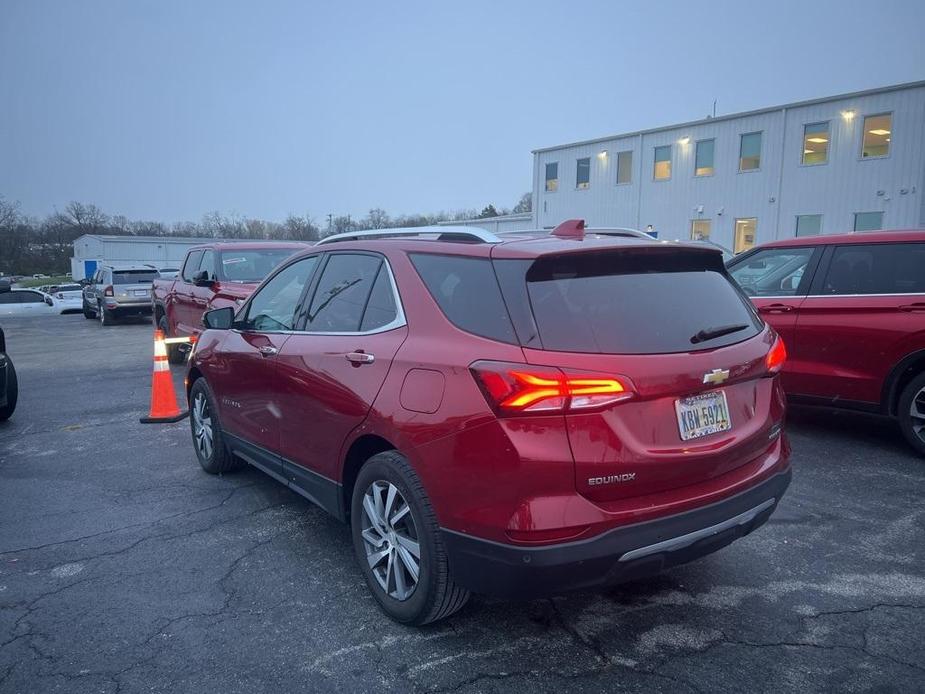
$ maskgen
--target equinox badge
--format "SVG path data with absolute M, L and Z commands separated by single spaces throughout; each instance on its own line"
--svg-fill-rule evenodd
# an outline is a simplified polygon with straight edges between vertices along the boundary
M 709 384 L 718 385 L 727 380 L 730 374 L 730 371 L 726 369 L 713 369 L 712 371 L 704 374 L 703 379 L 703 384 Z

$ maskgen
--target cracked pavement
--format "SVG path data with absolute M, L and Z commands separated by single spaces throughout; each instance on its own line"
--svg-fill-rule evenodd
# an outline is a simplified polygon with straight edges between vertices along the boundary
M 144 321 L 105 329 L 79 315 L 48 319 L 4 319 L 10 353 L 20 375 L 19 410 L 0 430 L 0 692 L 110 692 L 411 691 L 428 692 L 643 691 L 652 692 L 925 691 L 925 461 L 915 458 L 890 422 L 856 415 L 792 409 L 789 428 L 794 451 L 794 482 L 775 515 L 761 530 L 708 557 L 649 580 L 602 591 L 516 604 L 478 597 L 451 619 L 421 630 L 392 624 L 377 608 L 354 564 L 348 529 L 255 469 L 220 477 L 207 476 L 196 463 L 186 423 L 140 426 L 149 399 L 151 328 Z M 178 392 L 183 373 L 174 368 Z

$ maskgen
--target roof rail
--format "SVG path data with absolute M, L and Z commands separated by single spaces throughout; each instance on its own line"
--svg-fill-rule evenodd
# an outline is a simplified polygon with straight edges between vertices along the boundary
M 597 228 L 585 227 L 585 233 L 609 236 L 616 236 L 641 238 L 649 240 L 655 240 L 655 237 L 643 231 L 637 229 L 620 227 Z
M 320 245 L 344 241 L 363 239 L 389 238 L 430 235 L 436 236 L 435 240 L 474 243 L 498 243 L 502 241 L 497 235 L 480 228 L 465 226 L 422 226 L 422 227 L 375 229 L 341 233 L 325 237 L 318 241 L 316 245 Z

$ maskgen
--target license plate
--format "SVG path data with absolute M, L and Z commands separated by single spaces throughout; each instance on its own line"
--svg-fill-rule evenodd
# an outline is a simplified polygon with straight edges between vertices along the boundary
M 675 404 L 681 439 L 686 441 L 731 429 L 731 425 L 725 391 L 713 391 L 677 400 Z
M 144 290 L 134 290 L 134 295 L 137 296 L 148 296 L 150 291 L 142 289 Z

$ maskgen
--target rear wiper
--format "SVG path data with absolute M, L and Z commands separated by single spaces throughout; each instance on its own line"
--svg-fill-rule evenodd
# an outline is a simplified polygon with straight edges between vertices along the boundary
M 703 329 L 690 338 L 690 343 L 695 344 L 743 330 L 747 328 L 748 324 L 734 324 L 732 325 L 721 326 Z

